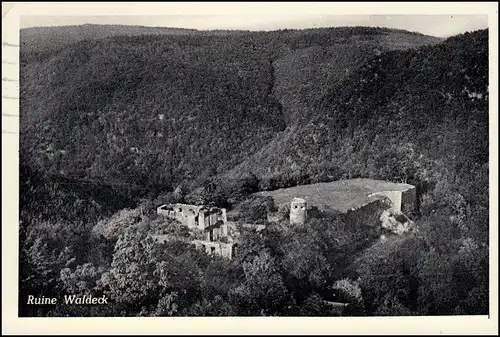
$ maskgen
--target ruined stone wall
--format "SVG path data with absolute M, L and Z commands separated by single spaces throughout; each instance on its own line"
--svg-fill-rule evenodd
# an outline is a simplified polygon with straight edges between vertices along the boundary
M 210 241 L 216 241 L 228 236 L 228 231 L 227 224 L 219 222 L 218 223 L 219 225 L 214 226 L 207 228 L 206 229 L 206 239 Z
M 397 213 L 403 213 L 415 210 L 416 206 L 416 188 L 411 188 L 404 191 L 383 191 L 372 194 L 371 196 L 376 197 L 373 201 L 344 213 L 342 216 L 346 222 L 355 226 L 361 226 L 366 225 L 373 226 L 381 224 L 381 217 L 385 210 L 390 210 Z
M 395 210 L 400 211 L 401 209 L 401 203 L 402 195 L 402 191 L 382 191 L 381 194 L 387 197 L 392 203 L 394 211 Z
M 235 244 L 231 243 L 229 244 L 222 244 L 221 247 L 221 256 L 226 258 L 231 259 L 234 257 L 235 247 L 236 247 Z
M 221 256 L 225 258 L 232 259 L 235 245 L 235 243 L 226 243 L 209 241 L 201 240 L 194 240 L 193 243 L 198 250 L 204 250 L 207 254 L 212 255 L 217 255 Z
M 179 221 L 181 224 L 185 225 L 189 228 L 197 228 L 201 230 L 214 225 L 219 221 L 226 222 L 227 220 L 226 210 L 224 209 L 214 208 L 208 209 L 203 206 L 188 205 L 182 204 L 171 204 L 169 205 L 164 205 L 157 208 L 157 214 Z
M 387 209 L 391 208 L 391 203 L 386 199 L 376 199 L 366 204 L 356 208 L 348 211 L 342 214 L 341 216 L 347 223 L 357 227 L 364 226 L 377 226 L 380 222 L 380 217 L 383 212 Z
M 166 208 L 166 205 L 162 205 L 162 206 L 157 207 L 157 214 L 160 215 L 167 217 L 169 216 L 171 211 Z
M 149 236 L 156 242 L 161 243 L 165 243 L 175 241 L 179 241 L 192 244 L 194 245 L 196 249 L 205 251 L 208 255 L 218 255 L 228 259 L 233 259 L 236 243 L 230 242 L 229 243 L 213 241 L 205 240 L 190 240 L 187 238 L 180 238 L 173 235 L 165 234 L 156 234 Z
M 168 218 L 171 219 L 177 220 L 178 221 L 182 224 L 187 225 L 187 221 L 182 213 L 179 213 L 172 210 L 158 208 L 158 214 Z
M 372 194 L 371 196 L 385 196 L 391 201 L 393 210 L 400 212 L 410 212 L 416 210 L 416 191 L 415 186 L 406 190 L 384 191 L 377 192 Z
M 410 213 L 417 210 L 417 202 L 416 187 L 412 188 L 402 192 L 401 203 L 401 212 L 406 213 Z
M 158 214 L 178 221 L 182 224 L 190 228 L 198 227 L 197 221 L 198 207 L 193 205 L 175 204 L 169 205 L 164 205 L 157 208 L 157 212 Z
M 227 220 L 226 209 L 213 208 L 211 209 L 201 209 L 198 218 L 198 223 L 199 229 L 205 229 L 211 227 L 215 225 L 220 221 L 226 224 Z

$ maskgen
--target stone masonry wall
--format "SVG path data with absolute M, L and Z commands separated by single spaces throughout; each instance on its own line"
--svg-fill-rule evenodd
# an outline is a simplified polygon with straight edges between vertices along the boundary
M 380 217 L 383 212 L 387 209 L 391 208 L 391 204 L 389 203 L 387 199 L 377 199 L 370 202 L 355 209 L 344 212 L 341 216 L 346 222 L 355 226 L 377 226 L 380 222 Z

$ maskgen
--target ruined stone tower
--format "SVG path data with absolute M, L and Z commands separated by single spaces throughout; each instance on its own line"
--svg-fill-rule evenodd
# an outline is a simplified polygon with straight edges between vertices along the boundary
M 293 198 L 291 202 L 290 213 L 290 224 L 304 224 L 306 219 L 307 213 L 307 204 L 305 200 L 301 198 Z

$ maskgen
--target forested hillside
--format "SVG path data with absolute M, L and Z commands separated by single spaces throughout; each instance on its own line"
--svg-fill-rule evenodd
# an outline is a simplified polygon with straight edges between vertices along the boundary
M 95 178 L 108 183 L 126 182 L 166 188 L 173 183 L 199 181 L 232 168 L 262 148 L 289 125 L 307 118 L 315 101 L 320 98 L 328 83 L 337 83 L 365 61 L 384 50 L 403 49 L 438 42 L 435 38 L 405 32 L 367 28 L 337 28 L 305 31 L 286 31 L 224 35 L 215 34 L 122 36 L 103 39 L 88 39 L 77 42 L 59 51 L 39 52 L 25 48 L 22 35 L 21 62 L 21 105 L 22 149 L 31 165 L 45 172 L 80 178 Z M 32 38 L 24 37 L 29 44 Z
M 328 87 L 322 100 L 316 104 L 313 116 L 300 125 L 293 125 L 243 164 L 234 169 L 235 172 L 251 171 L 260 176 L 276 177 L 282 174 L 282 180 L 317 179 L 364 176 L 413 182 L 441 173 L 440 167 L 457 172 L 461 170 L 469 172 L 474 167 L 480 167 L 488 162 L 488 34 L 486 30 L 451 38 L 441 44 L 412 50 L 387 52 L 373 58 L 343 80 Z M 321 176 L 328 172 L 332 173 L 327 177 Z
M 127 26 L 121 25 L 103 25 L 86 24 L 77 26 L 45 27 L 41 27 L 25 28 L 20 31 L 20 37 L 23 52 L 34 53 L 44 53 L 57 51 L 77 42 L 83 40 L 99 39 L 116 36 L 158 35 L 186 35 L 199 33 L 199 31 L 192 29 L 166 28 L 160 27 Z
M 46 47 L 38 41 L 35 30 L 21 36 L 20 233 L 20 314 L 43 316 L 300 315 L 339 315 L 325 301 L 344 301 L 351 304 L 345 315 L 421 315 L 484 314 L 488 312 L 489 187 L 488 146 L 488 31 L 477 31 L 442 40 L 409 32 L 364 27 L 258 32 L 243 32 L 151 31 L 118 27 L 119 36 L 88 27 L 71 43 L 72 28 L 58 30 Z M 270 225 L 262 232 L 243 231 L 238 257 L 232 261 L 210 258 L 180 242 L 157 245 L 145 239 L 150 233 L 168 233 L 183 239 L 187 233 L 174 224 L 157 218 L 153 211 L 159 203 L 174 201 L 213 203 L 232 208 L 243 210 L 242 218 L 264 223 L 269 200 L 249 198 L 250 193 L 302 184 L 358 177 L 374 178 L 417 185 L 420 212 L 412 214 L 417 232 L 378 240 L 383 231 L 347 224 L 330 214 L 312 211 L 306 226 L 290 227 L 285 223 Z M 26 294 L 56 296 L 69 293 L 108 295 L 114 304 L 106 307 L 25 307 Z

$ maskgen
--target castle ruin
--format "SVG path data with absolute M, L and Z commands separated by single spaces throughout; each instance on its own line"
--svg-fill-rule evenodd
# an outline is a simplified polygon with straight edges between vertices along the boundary
M 417 210 L 417 198 L 415 186 L 402 183 L 394 183 L 386 181 L 360 178 L 344 180 L 331 182 L 302 185 L 270 191 L 257 192 L 256 195 L 266 197 L 271 196 L 279 207 L 290 204 L 289 221 L 291 225 L 302 224 L 306 223 L 308 212 L 307 207 L 312 206 L 321 211 L 332 212 L 339 215 L 348 223 L 354 225 L 361 225 L 376 226 L 383 223 L 392 228 L 395 225 L 387 225 L 388 213 L 393 214 L 399 219 L 401 213 L 410 215 Z M 281 221 L 277 214 L 267 214 L 268 222 Z
M 226 208 L 209 207 L 202 205 L 192 205 L 176 203 L 174 204 L 163 205 L 157 208 L 157 214 L 176 220 L 191 229 L 195 228 L 201 230 L 216 226 L 219 221 L 224 225 L 227 221 Z
M 163 205 L 157 208 L 157 214 L 164 217 L 178 221 L 181 224 L 187 226 L 190 230 L 202 232 L 204 237 L 193 240 L 190 242 L 195 245 L 196 249 L 200 249 L 205 251 L 209 254 L 214 254 L 222 256 L 226 258 L 232 259 L 236 245 L 228 235 L 228 226 L 226 208 L 209 207 L 204 205 L 192 205 L 176 203 L 176 204 Z
M 413 222 L 404 214 L 411 214 L 417 207 L 416 189 L 412 185 L 358 178 L 349 180 L 303 185 L 272 191 L 259 192 L 255 195 L 270 196 L 281 206 L 288 204 L 290 208 L 289 215 L 289 224 L 294 225 L 301 225 L 306 224 L 309 204 L 321 211 L 332 211 L 341 216 L 346 222 L 355 226 L 379 226 L 400 234 L 413 228 Z M 234 257 L 238 242 L 229 233 L 229 226 L 234 229 L 234 224 L 227 221 L 226 209 L 201 205 L 192 205 L 176 203 L 161 206 L 157 208 L 157 214 L 175 220 L 189 228 L 193 237 L 186 240 L 195 246 L 197 250 L 202 250 L 211 255 L 217 255 L 230 259 Z M 266 214 L 269 222 L 278 222 L 285 220 L 278 214 Z M 259 232 L 267 225 L 243 224 L 243 227 L 256 228 Z M 163 240 L 170 240 L 164 235 L 155 235 L 156 239 Z

